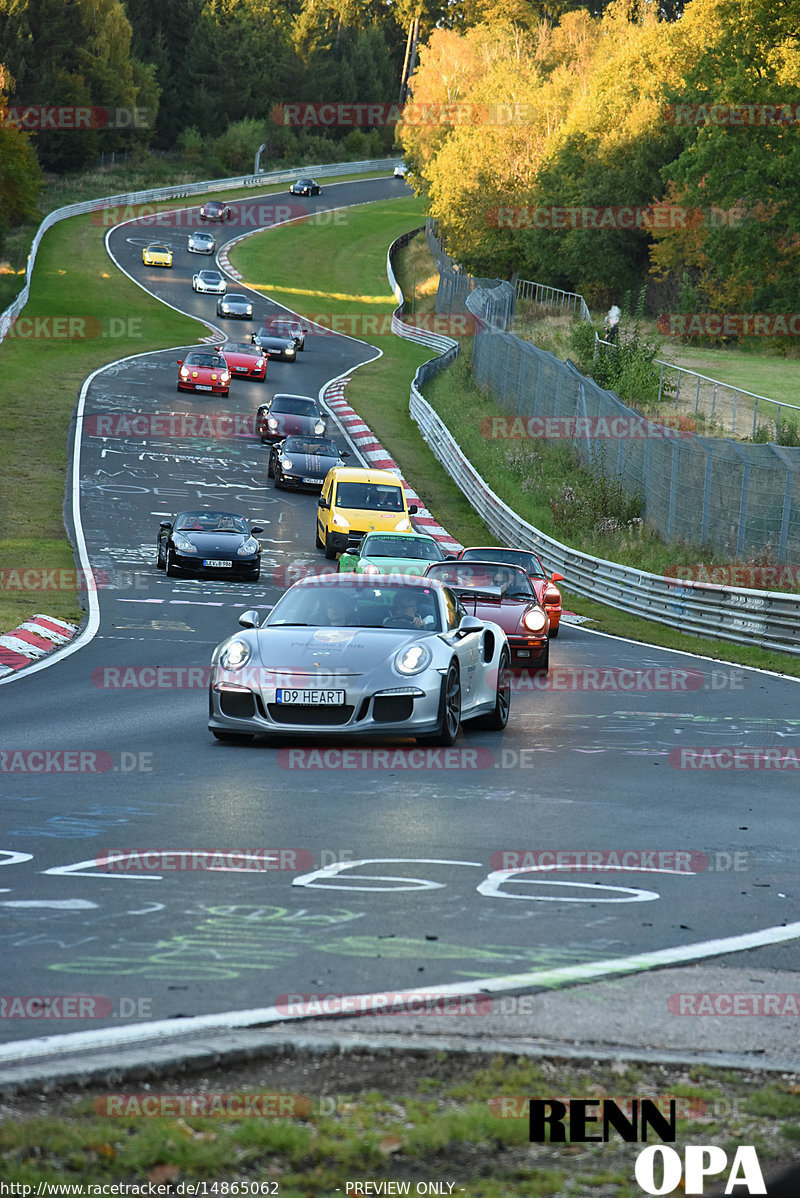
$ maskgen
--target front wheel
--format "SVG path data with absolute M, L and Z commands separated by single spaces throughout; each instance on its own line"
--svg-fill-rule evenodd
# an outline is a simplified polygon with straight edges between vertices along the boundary
M 166 562 L 166 574 L 170 577 L 176 577 L 179 573 L 179 568 L 175 565 L 174 554 L 168 551 Z
M 560 629 L 560 625 L 550 628 L 549 635 L 550 639 L 554 639 L 558 637 Z
M 326 559 L 333 560 L 336 558 L 337 550 L 331 545 L 329 537 L 326 536 L 325 544 L 324 546 Z
M 451 662 L 447 675 L 443 681 L 440 695 L 437 732 L 431 735 L 417 738 L 421 743 L 444 747 L 452 746 L 456 741 L 461 725 L 461 692 L 459 671 L 455 662 Z
M 549 642 L 541 658 L 533 668 L 537 672 L 549 672 Z
M 317 524 L 316 532 L 315 537 L 316 535 L 316 548 L 320 549 L 324 548 L 324 544 L 319 534 L 319 527 Z
M 156 564 L 158 569 L 164 569 L 166 565 L 165 557 L 162 554 L 162 549 L 160 541 L 157 548 L 157 560 Z
M 495 707 L 491 713 L 474 721 L 474 727 L 493 731 L 501 731 L 505 729 L 509 717 L 511 688 L 510 661 L 508 653 L 504 650 L 501 655 L 498 670 L 498 676 Z

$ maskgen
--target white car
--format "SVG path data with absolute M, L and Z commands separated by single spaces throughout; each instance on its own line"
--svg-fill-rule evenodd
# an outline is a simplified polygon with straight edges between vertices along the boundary
M 196 231 L 191 233 L 188 239 L 188 251 L 197 253 L 210 254 L 215 251 L 216 246 L 214 237 L 210 234 L 203 231 Z
M 202 270 L 193 276 L 192 285 L 194 291 L 205 293 L 225 294 L 228 285 L 220 272 L 215 270 Z
M 393 173 L 393 177 L 405 179 L 409 170 L 404 162 L 400 162 L 395 165 Z

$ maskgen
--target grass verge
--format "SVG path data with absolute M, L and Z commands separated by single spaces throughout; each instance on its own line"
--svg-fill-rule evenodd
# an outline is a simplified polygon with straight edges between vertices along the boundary
M 694 1068 L 570 1062 L 486 1056 L 477 1060 L 439 1052 L 391 1060 L 366 1053 L 273 1059 L 239 1068 L 217 1069 L 209 1076 L 117 1086 L 126 1093 L 51 1094 L 6 1100 L 0 1142 L 3 1175 L 24 1186 L 69 1181 L 81 1184 L 163 1185 L 162 1193 L 191 1193 L 190 1185 L 208 1181 L 208 1193 L 278 1193 L 283 1198 L 317 1198 L 375 1193 L 378 1178 L 388 1193 L 417 1192 L 416 1183 L 435 1178 L 475 1198 L 541 1198 L 549 1194 L 570 1198 L 633 1198 L 643 1192 L 634 1178 L 635 1162 L 644 1144 L 625 1143 L 612 1131 L 608 1143 L 529 1143 L 527 1097 L 568 1094 L 571 1098 L 650 1097 L 667 1113 L 670 1098 L 676 1101 L 678 1153 L 689 1143 L 717 1144 L 728 1154 L 728 1168 L 739 1144 L 755 1145 L 765 1178 L 800 1156 L 800 1099 L 791 1077 Z M 261 1103 L 275 1113 L 282 1094 L 285 1117 L 226 1118 L 218 1101 L 216 1117 L 174 1114 L 178 1096 L 211 1104 L 217 1095 Z M 174 1099 L 170 1115 L 141 1116 L 143 1102 L 160 1111 L 163 1097 Z M 211 1189 L 211 1183 L 239 1183 L 238 1190 Z M 390 1093 L 384 1083 L 388 1067 L 394 1072 Z
M 232 261 L 251 286 L 256 285 L 293 310 L 327 323 L 332 315 L 352 320 L 351 330 L 361 329 L 364 313 L 384 321 L 385 335 L 363 337 L 383 351 L 382 359 L 356 370 L 346 392 L 350 403 L 402 467 L 404 475 L 445 528 L 464 543 L 497 543 L 420 437 L 408 414 L 408 392 L 416 366 L 430 354 L 388 334 L 388 316 L 394 305 L 386 280 L 385 259 L 388 244 L 403 232 L 421 222 L 424 214 L 419 200 L 405 199 L 372 205 L 363 211 L 349 210 L 343 223 L 285 226 L 239 244 L 232 253 Z M 462 448 L 498 494 L 538 528 L 562 541 L 567 539 L 554 525 L 550 505 L 541 498 L 574 481 L 575 467 L 569 460 L 549 461 L 542 471 L 541 495 L 524 490 L 526 462 L 512 443 L 484 439 L 480 432 L 481 420 L 494 415 L 504 417 L 508 414 L 472 382 L 465 353 L 452 369 L 441 373 L 426 389 L 426 396 L 457 435 Z M 596 628 L 617 636 L 800 676 L 800 661 L 782 653 L 692 636 L 565 592 L 565 607 L 592 619 Z M 667 545 L 637 525 L 580 539 L 575 548 L 659 573 L 671 566 L 711 560 L 689 547 Z M 409 298 L 415 281 L 415 312 L 431 311 L 435 294 L 431 281 L 437 276 L 420 237 L 399 255 L 399 280 Z
M 195 320 L 176 313 L 131 283 L 109 260 L 103 241 L 107 225 L 137 212 L 99 211 L 95 214 L 68 219 L 48 230 L 38 251 L 29 300 L 20 323 L 0 345 L 3 397 L 0 401 L 0 474 L 4 494 L 5 536 L 0 539 L 0 632 L 9 631 L 37 612 L 76 622 L 83 618 L 73 552 L 65 533 L 63 515 L 67 462 L 66 443 L 70 423 L 83 380 L 96 368 L 128 355 L 193 343 L 207 330 Z M 147 206 L 154 213 L 204 201 L 201 195 L 187 201 L 173 200 Z M 286 183 L 259 188 L 258 194 L 288 194 Z M 244 188 L 224 193 L 231 199 L 254 197 L 254 188 Z M 58 203 L 72 202 L 62 196 Z

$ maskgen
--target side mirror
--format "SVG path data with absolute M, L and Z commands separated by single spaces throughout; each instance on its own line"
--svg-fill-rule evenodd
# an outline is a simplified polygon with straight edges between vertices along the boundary
M 318 502 L 318 507 L 324 509 L 329 509 L 329 501 L 321 496 Z
M 260 623 L 260 618 L 258 612 L 254 610 L 249 610 L 242 613 L 239 618 L 239 625 L 245 628 L 258 628 Z
M 482 621 L 473 615 L 468 615 L 463 616 L 458 627 L 457 631 L 460 636 L 466 635 L 472 632 L 476 632 L 482 630 L 484 626 Z
M 260 534 L 265 530 L 260 526 L 254 526 L 250 529 L 251 535 Z
M 177 363 L 180 367 L 183 363 L 183 360 L 176 360 L 176 365 Z
M 565 580 L 564 577 L 561 573 L 556 572 L 551 575 L 551 582 L 556 583 Z
M 344 459 L 351 456 L 351 452 L 347 450 L 342 450 L 339 454 L 340 458 Z
M 458 555 L 453 554 L 445 555 L 443 560 L 448 561 L 455 561 L 460 560 Z
M 409 515 L 417 514 L 418 510 L 418 505 L 412 503 L 408 508 Z
M 172 523 L 168 521 L 160 521 L 160 528 L 168 530 L 168 529 L 172 529 Z

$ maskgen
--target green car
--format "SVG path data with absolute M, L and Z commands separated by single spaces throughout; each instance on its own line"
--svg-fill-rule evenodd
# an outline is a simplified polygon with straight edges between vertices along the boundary
M 339 572 L 353 572 L 363 574 L 408 574 L 422 576 L 431 563 L 445 560 L 446 556 L 433 536 L 421 534 L 397 532 L 370 532 L 365 535 L 357 547 L 342 554 L 339 560 Z

